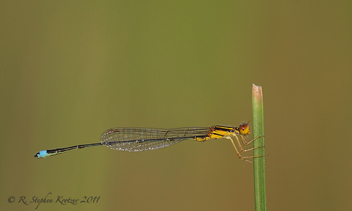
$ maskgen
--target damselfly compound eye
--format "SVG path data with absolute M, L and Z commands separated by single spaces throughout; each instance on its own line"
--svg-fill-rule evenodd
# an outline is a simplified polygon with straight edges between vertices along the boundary
M 239 126 L 239 132 L 243 135 L 251 134 L 250 133 L 250 129 L 248 125 L 249 124 L 243 123 Z

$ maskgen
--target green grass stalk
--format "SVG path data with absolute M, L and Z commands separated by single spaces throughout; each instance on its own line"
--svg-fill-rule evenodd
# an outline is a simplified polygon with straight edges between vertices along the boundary
M 255 197 L 255 211 L 266 211 L 266 197 L 265 174 L 265 156 L 261 157 L 257 157 L 253 158 L 254 187 Z M 263 95 L 261 86 L 257 86 L 253 84 L 252 87 L 252 96 L 253 128 L 253 137 L 264 136 L 264 123 L 263 102 Z M 264 146 L 264 137 L 262 137 L 254 141 L 253 147 L 259 147 Z M 255 149 L 253 155 L 256 156 L 261 156 L 266 154 L 264 148 Z

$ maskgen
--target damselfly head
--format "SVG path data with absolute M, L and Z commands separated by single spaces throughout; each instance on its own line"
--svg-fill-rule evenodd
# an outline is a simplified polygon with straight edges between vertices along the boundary
M 239 130 L 238 131 L 241 135 L 245 135 L 250 134 L 250 129 L 247 123 L 243 123 L 237 128 L 235 128 Z

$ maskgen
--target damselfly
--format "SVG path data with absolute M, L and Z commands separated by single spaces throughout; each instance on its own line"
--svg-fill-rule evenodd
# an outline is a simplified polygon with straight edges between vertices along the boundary
M 105 131 L 101 136 L 100 143 L 77 145 L 69 147 L 41 151 L 35 154 L 35 158 L 44 158 L 60 154 L 72 150 L 85 148 L 95 146 L 105 146 L 115 150 L 134 152 L 153 150 L 167 147 L 185 140 L 193 140 L 201 142 L 214 139 L 229 139 L 231 142 L 239 158 L 248 162 L 252 162 L 251 159 L 257 157 L 262 157 L 262 155 L 256 156 L 242 156 L 239 152 L 247 152 L 261 147 L 254 147 L 245 149 L 242 147 L 249 145 L 255 140 L 261 137 L 260 136 L 250 140 L 251 141 L 246 141 L 245 137 L 250 134 L 250 129 L 247 123 L 243 123 L 238 127 L 233 127 L 217 125 L 210 127 L 193 127 L 168 129 L 152 128 L 112 128 Z M 238 143 L 236 147 L 235 141 Z

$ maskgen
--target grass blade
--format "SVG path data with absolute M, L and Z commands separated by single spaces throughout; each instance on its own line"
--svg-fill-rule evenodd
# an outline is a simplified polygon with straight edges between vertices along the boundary
M 255 211 L 266 211 L 266 197 L 265 174 L 265 157 L 258 157 L 253 159 L 254 186 L 255 196 Z M 253 123 L 253 137 L 264 136 L 264 122 L 263 101 L 263 95 L 261 86 L 257 86 L 253 84 L 252 87 L 252 101 Z M 264 146 L 264 137 L 262 137 L 254 141 L 253 147 L 257 147 Z M 265 151 L 264 148 L 259 148 L 254 150 L 254 156 L 265 155 Z

